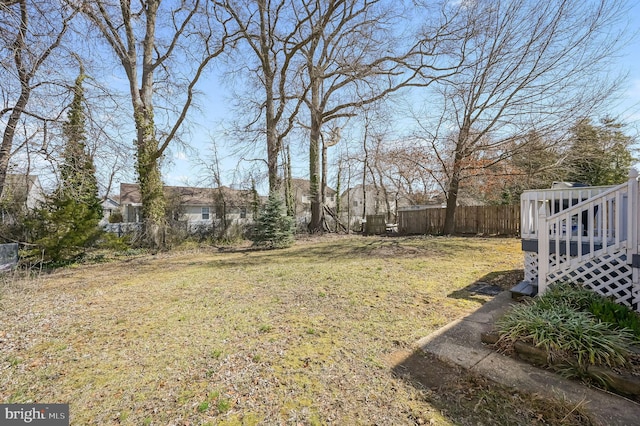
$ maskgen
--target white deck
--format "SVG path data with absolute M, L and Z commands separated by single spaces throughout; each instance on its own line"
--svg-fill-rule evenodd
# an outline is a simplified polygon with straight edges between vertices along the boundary
M 537 280 L 539 293 L 544 293 L 548 284 L 557 281 L 569 281 L 578 282 L 602 294 L 613 297 L 620 302 L 640 310 L 640 289 L 637 264 L 634 268 L 632 262 L 640 260 L 638 247 L 640 226 L 638 180 L 638 171 L 632 170 L 628 181 L 618 186 L 559 189 L 525 191 L 521 197 L 521 234 L 523 240 L 537 240 L 537 253 L 525 253 L 525 280 Z

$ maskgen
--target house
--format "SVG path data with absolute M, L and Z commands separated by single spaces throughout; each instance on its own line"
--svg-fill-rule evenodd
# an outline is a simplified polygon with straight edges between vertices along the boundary
M 309 220 L 311 215 L 311 201 L 310 180 L 295 178 L 291 180 L 292 193 L 294 201 L 295 213 L 295 217 L 300 220 L 303 219 Z M 327 186 L 325 191 L 326 203 L 326 207 L 335 208 L 336 204 L 336 198 L 337 192 L 333 189 Z
M 116 199 L 120 197 L 105 197 L 101 203 L 103 211 L 103 217 L 99 223 L 100 227 L 110 222 L 110 219 L 112 215 L 121 213 L 120 204 Z
M 618 302 L 640 312 L 640 199 L 637 170 L 631 169 L 628 182 L 615 186 L 587 187 L 561 184 L 546 190 L 524 191 L 521 196 L 521 232 L 525 277 L 511 292 L 516 296 L 543 293 L 551 282 L 564 281 L 579 283 L 600 294 L 611 297 Z
M 7 174 L 5 180 L 4 187 L 0 196 L 0 208 L 3 223 L 12 223 L 21 215 L 28 211 L 32 210 L 45 201 L 46 196 L 39 179 L 37 175 Z
M 254 193 L 249 190 L 235 190 L 224 186 L 217 188 L 207 188 L 172 186 L 164 186 L 164 193 L 166 202 L 167 216 L 172 220 L 186 223 L 189 229 L 205 226 L 212 226 L 219 220 L 251 221 L 253 217 L 251 206 L 254 202 Z M 120 204 L 124 222 L 142 222 L 142 201 L 138 184 L 120 183 Z
M 385 192 L 382 187 L 371 185 L 358 185 L 344 191 L 341 196 L 341 214 L 350 216 L 352 222 L 354 218 L 361 220 L 367 215 L 374 215 L 385 214 L 388 216 L 395 216 L 396 210 L 396 199 L 387 199 Z

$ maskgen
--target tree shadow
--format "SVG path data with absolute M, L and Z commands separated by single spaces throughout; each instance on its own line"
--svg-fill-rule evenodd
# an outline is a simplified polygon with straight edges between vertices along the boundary
M 509 290 L 524 278 L 524 269 L 515 269 L 513 270 L 495 271 L 487 274 L 463 288 L 449 293 L 447 297 L 459 299 L 463 299 L 482 303 L 486 302 L 487 298 L 491 298 L 497 295 L 503 291 Z

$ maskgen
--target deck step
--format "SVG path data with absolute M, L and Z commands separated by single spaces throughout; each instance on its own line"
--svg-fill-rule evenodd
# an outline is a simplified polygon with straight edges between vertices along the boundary
M 524 297 L 533 297 L 538 294 L 538 289 L 537 282 L 521 281 L 515 286 L 510 290 L 512 298 L 518 300 Z

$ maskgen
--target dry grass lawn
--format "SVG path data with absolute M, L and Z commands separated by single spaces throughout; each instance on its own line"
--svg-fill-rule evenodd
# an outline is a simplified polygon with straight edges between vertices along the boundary
M 298 242 L 290 249 L 275 251 L 227 250 L 203 250 L 127 258 L 106 263 L 69 267 L 30 280 L 6 279 L 0 288 L 0 402 L 70 403 L 71 424 L 191 425 L 214 424 L 328 424 L 349 425 L 364 424 L 397 425 L 421 423 L 448 424 L 460 421 L 435 401 L 431 392 L 395 375 L 388 359 L 399 351 L 412 352 L 416 340 L 479 307 L 484 299 L 467 293 L 463 289 L 489 273 L 521 268 L 522 256 L 517 239 L 408 238 L 373 238 L 357 236 L 325 238 Z

